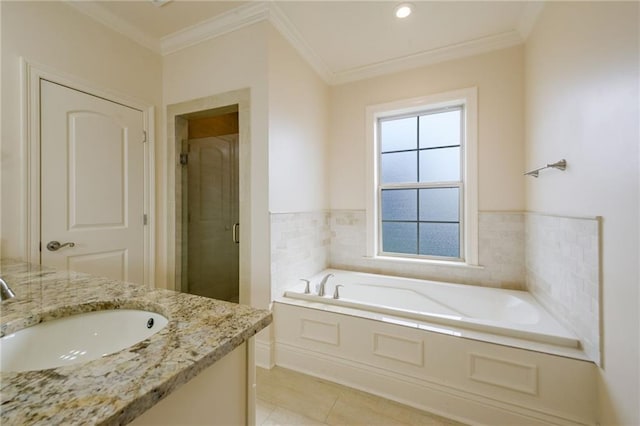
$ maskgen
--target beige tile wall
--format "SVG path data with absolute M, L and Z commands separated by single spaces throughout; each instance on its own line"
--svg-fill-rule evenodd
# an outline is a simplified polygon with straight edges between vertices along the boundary
M 306 278 L 328 267 L 329 247 L 330 243 L 329 212 L 319 211 L 313 212 L 271 214 L 271 289 L 272 299 L 283 295 L 284 290 L 296 284 L 300 278 Z
M 416 278 L 475 285 L 516 289 L 524 289 L 525 282 L 524 269 L 524 214 L 517 212 L 480 212 L 479 217 L 479 262 L 482 267 L 447 266 L 410 263 L 401 263 L 377 259 L 366 258 L 366 222 L 364 210 L 333 210 L 330 215 L 331 242 L 329 260 L 331 267 Z
M 599 362 L 600 333 L 599 224 L 598 219 L 571 218 L 529 213 L 526 218 L 526 267 L 527 289 L 566 326 L 577 334 L 583 344 L 585 352 L 595 361 Z
M 467 284 L 516 289 L 525 289 L 524 254 L 524 213 L 486 212 L 479 214 L 479 259 L 481 267 L 458 267 L 404 263 L 366 258 L 366 223 L 364 210 L 334 210 L 329 212 L 312 212 L 271 214 L 272 297 L 280 296 L 285 289 L 297 283 L 299 279 L 310 276 L 330 266 L 335 268 Z

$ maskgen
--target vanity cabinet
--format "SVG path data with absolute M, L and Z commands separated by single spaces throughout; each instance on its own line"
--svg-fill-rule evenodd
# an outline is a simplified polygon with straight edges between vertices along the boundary
M 253 357 L 248 351 L 252 348 L 254 337 L 247 342 L 241 345 L 183 385 L 131 422 L 130 425 L 139 426 L 177 425 L 185 426 L 192 425 L 218 425 L 222 426 L 255 424 L 255 397 L 253 392 L 255 379 L 255 365 L 247 361 Z

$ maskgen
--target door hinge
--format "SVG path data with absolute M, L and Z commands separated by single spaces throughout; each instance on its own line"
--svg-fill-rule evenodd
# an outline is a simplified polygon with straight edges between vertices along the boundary
M 180 164 L 183 165 L 187 165 L 188 163 L 188 153 L 181 153 L 180 156 Z
M 147 225 L 148 223 L 148 218 L 147 214 L 143 214 L 143 225 Z
M 141 142 L 146 143 L 147 141 L 147 134 L 146 130 L 143 130 L 143 141 Z
M 39 245 L 39 252 L 43 251 L 42 250 L 42 243 L 40 240 Z

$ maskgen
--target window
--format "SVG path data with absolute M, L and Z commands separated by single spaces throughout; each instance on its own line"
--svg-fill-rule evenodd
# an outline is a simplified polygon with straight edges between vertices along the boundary
M 475 111 L 475 88 L 368 108 L 370 135 L 369 177 L 372 190 L 368 210 L 370 255 L 388 257 L 477 263 L 477 210 Z

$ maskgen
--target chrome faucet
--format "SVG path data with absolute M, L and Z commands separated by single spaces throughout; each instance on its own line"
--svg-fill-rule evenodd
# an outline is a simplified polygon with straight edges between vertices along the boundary
M 310 280 L 306 279 L 301 279 L 299 280 L 305 282 L 304 294 L 309 294 L 310 292 Z
M 15 298 L 15 294 L 5 281 L 1 278 L 0 279 L 0 300 L 2 301 L 10 299 Z
M 334 294 L 333 295 L 333 299 L 339 299 L 340 297 L 339 292 L 339 288 L 344 286 L 339 284 L 335 286 Z
M 318 287 L 318 296 L 322 297 L 323 296 L 325 295 L 325 286 L 327 282 L 330 277 L 334 276 L 334 275 L 330 273 L 323 277 Z

